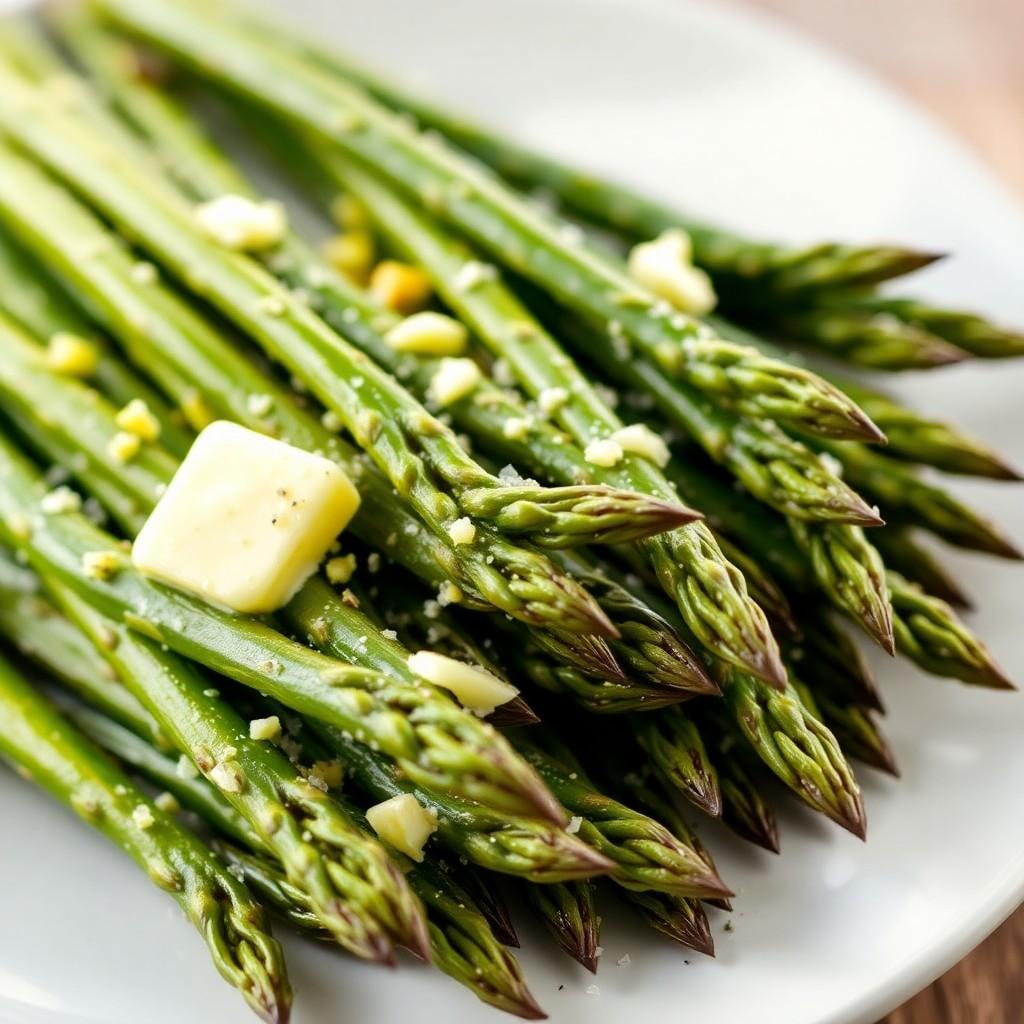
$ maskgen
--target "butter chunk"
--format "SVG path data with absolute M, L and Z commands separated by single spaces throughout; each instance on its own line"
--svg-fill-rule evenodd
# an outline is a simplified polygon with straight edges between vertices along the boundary
M 399 351 L 438 356 L 458 356 L 467 348 L 468 332 L 463 324 L 443 314 L 431 311 L 424 311 L 407 317 L 394 326 L 385 336 L 389 345 Z
M 202 431 L 134 543 L 131 560 L 141 572 L 241 613 L 268 613 L 284 605 L 314 570 L 358 509 L 360 497 L 348 477 L 332 462 L 232 423 L 217 421 Z
M 706 273 L 692 264 L 692 245 L 687 233 L 679 229 L 667 230 L 655 240 L 637 245 L 629 252 L 628 265 L 631 276 L 660 298 L 664 299 L 683 312 L 699 316 L 709 312 L 715 307 L 717 299 L 710 279 Z
M 378 836 L 395 848 L 420 863 L 423 859 L 423 849 L 430 836 L 437 828 L 436 814 L 422 807 L 412 794 L 401 794 L 370 807 L 366 812 L 367 820 Z
M 409 656 L 407 663 L 410 671 L 426 681 L 450 691 L 463 706 L 480 714 L 487 714 L 514 698 L 519 692 L 515 687 L 480 667 L 429 651 L 421 650 Z

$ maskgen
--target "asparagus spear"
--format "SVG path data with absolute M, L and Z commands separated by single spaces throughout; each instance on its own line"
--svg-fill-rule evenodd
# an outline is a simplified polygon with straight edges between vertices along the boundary
M 7 661 L 0 658 L 0 751 L 31 779 L 127 852 L 159 887 L 171 894 L 207 943 L 217 969 L 229 983 L 238 988 L 252 1009 L 267 1022 L 287 1021 L 291 999 L 282 952 L 264 923 L 261 909 L 249 892 L 200 842 L 157 808 L 115 765 L 97 751 L 37 694 Z
M 246 10 L 231 11 L 277 44 L 287 46 L 336 75 L 355 82 L 388 106 L 413 115 L 421 125 L 438 131 L 514 183 L 553 194 L 565 207 L 589 220 L 636 240 L 652 237 L 672 228 L 684 228 L 693 239 L 695 259 L 714 275 L 716 283 L 729 297 L 734 289 L 741 300 L 753 295 L 777 300 L 825 289 L 873 283 L 911 272 L 935 260 L 937 256 L 894 246 L 855 246 L 823 242 L 802 248 L 748 239 L 723 228 L 700 222 L 675 208 L 521 146 L 510 139 L 438 107 L 317 42 L 296 37 L 287 26 L 257 21 Z
M 1011 540 L 1001 533 L 997 527 L 946 490 L 923 481 L 911 470 L 857 444 L 828 446 L 829 451 L 841 460 L 844 473 L 883 507 L 886 515 L 906 524 L 921 526 L 954 545 L 1013 559 L 1024 557 Z
M 713 898 L 732 895 L 698 852 L 683 843 L 657 821 L 603 794 L 575 770 L 547 752 L 530 738 L 530 732 L 514 732 L 514 743 L 532 763 L 568 811 L 573 814 L 580 838 L 615 863 L 609 877 L 626 889 L 656 889 L 688 896 Z
M 224 18 L 212 22 L 191 4 L 179 3 L 155 13 L 129 0 L 108 0 L 99 8 L 129 31 L 157 44 L 193 69 L 273 111 L 351 157 L 377 168 L 404 191 L 427 203 L 497 259 L 532 278 L 582 315 L 606 323 L 617 320 L 627 336 L 654 358 L 657 352 L 666 371 L 750 415 L 795 419 L 812 429 L 840 436 L 876 436 L 868 420 L 854 406 L 818 378 L 722 342 L 685 314 L 662 316 L 656 299 L 635 285 L 613 262 L 575 245 L 520 198 L 437 139 L 425 139 L 401 119 L 351 85 L 321 73 L 285 51 L 264 45 L 257 36 L 236 30 Z M 278 87 L 287 78 L 288 90 Z
M 714 941 L 706 914 L 700 901 L 654 891 L 629 892 L 627 898 L 648 925 L 678 944 L 711 957 L 715 955 Z
M 955 364 L 970 358 L 967 352 L 919 326 L 906 322 L 891 314 L 853 308 L 844 303 L 840 305 L 826 305 L 764 312 L 755 323 L 783 336 L 824 351 L 829 355 L 869 369 L 890 371 L 923 370 Z
M 878 725 L 870 709 L 858 704 L 846 704 L 838 702 L 823 694 L 819 694 L 815 697 L 823 719 L 832 731 L 844 752 L 849 756 L 894 777 L 899 777 L 900 773 L 893 749 Z
M 1009 358 L 1024 355 L 1024 333 L 1001 327 L 978 315 L 967 311 L 937 307 L 926 301 L 899 297 L 882 296 L 869 292 L 865 294 L 841 295 L 835 297 L 835 303 L 855 314 L 861 312 L 870 315 L 896 318 L 910 328 L 926 332 L 976 357 L 990 359 Z
M 607 631 L 602 615 L 584 591 L 539 554 L 492 536 L 488 545 L 454 547 L 427 531 L 404 508 L 385 477 L 311 415 L 299 408 L 290 394 L 223 340 L 222 335 L 168 290 L 156 284 L 141 289 L 132 276 L 133 260 L 93 216 L 25 162 L 0 161 L 0 215 L 80 292 L 86 305 L 100 307 L 112 330 L 129 349 L 133 361 L 158 377 L 161 385 L 201 422 L 216 414 L 245 423 L 250 428 L 276 434 L 299 447 L 328 454 L 358 483 L 363 501 L 353 526 L 362 538 L 434 584 L 451 579 L 473 604 L 496 607 L 533 625 L 586 631 L 596 623 Z M 273 410 L 269 416 L 257 415 L 252 396 L 269 396 Z M 82 251 L 102 254 L 91 260 L 80 259 Z
M 510 485 L 486 472 L 461 448 L 456 436 L 397 383 L 339 337 L 309 309 L 251 258 L 227 249 L 202 231 L 189 204 L 168 185 L 143 168 L 121 158 L 115 141 L 86 130 L 39 89 L 11 74 L 12 101 L 7 129 L 36 156 L 83 191 L 127 232 L 136 236 L 191 289 L 213 305 L 301 378 L 340 418 L 434 534 L 443 538 L 460 513 L 479 520 L 498 535 L 526 534 L 548 547 L 612 540 L 636 530 L 630 519 L 638 504 L 636 497 L 604 487 L 541 488 L 531 484 Z M 48 129 L 62 142 L 56 147 L 34 145 L 44 141 L 31 127 L 32 122 L 53 117 Z M 646 528 L 662 529 L 664 508 Z M 482 535 L 477 549 L 488 547 Z
M 931 596 L 895 572 L 889 571 L 887 575 L 895 613 L 894 622 L 898 645 L 902 651 L 924 670 L 937 675 L 960 679 L 968 684 L 1012 691 L 1015 687 L 985 647 L 957 617 L 950 606 L 937 597 Z
M 722 821 L 739 836 L 772 853 L 778 854 L 780 850 L 779 830 L 775 813 L 764 792 L 764 771 L 736 745 L 734 731 L 722 734 L 722 744 L 719 748 L 719 779 L 722 795 Z M 725 750 L 725 740 L 734 739 L 729 750 Z
M 598 965 L 601 918 L 597 910 L 596 900 L 597 890 L 593 882 L 584 880 L 542 886 L 536 885 L 525 885 L 521 891 L 526 902 L 543 923 L 563 951 L 592 973 L 596 974 Z

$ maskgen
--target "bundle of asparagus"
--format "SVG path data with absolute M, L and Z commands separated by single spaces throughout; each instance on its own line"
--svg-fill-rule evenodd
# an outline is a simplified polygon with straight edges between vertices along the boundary
M 527 151 L 227 2 L 95 0 L 0 24 L 0 639 L 23 664 L 0 659 L 0 754 L 128 851 L 199 927 L 222 974 L 266 1021 L 287 1020 L 291 990 L 261 909 L 364 960 L 392 962 L 398 945 L 435 964 L 485 1002 L 530 1020 L 543 1016 L 507 946 L 519 944 L 496 885 L 502 874 L 563 950 L 593 972 L 600 962 L 600 905 L 612 888 L 661 936 L 713 955 L 707 906 L 729 907 L 732 894 L 690 825 L 693 814 L 720 819 L 740 837 L 778 853 L 770 774 L 808 806 L 863 838 L 867 819 L 849 757 L 896 775 L 879 688 L 838 616 L 931 673 L 998 690 L 1013 686 L 951 606 L 968 599 L 915 534 L 1004 557 L 1020 557 L 1000 530 L 915 467 L 1014 480 L 1015 474 L 987 446 L 868 387 L 825 376 L 710 308 L 753 328 L 814 342 L 861 364 L 888 369 L 1015 354 L 1021 340 L 974 317 L 875 294 L 875 286 L 935 258 L 905 249 L 828 244 L 801 250 L 745 240 Z M 281 201 L 261 194 L 206 129 L 212 103 L 242 137 L 255 135 L 342 231 L 319 248 L 294 228 Z M 293 580 L 275 589 L 230 581 L 196 555 L 229 562 L 241 521 L 253 532 L 236 576 Z M 305 513 L 320 493 L 298 466 L 338 484 L 320 517 Z M 553 192 L 572 221 L 536 207 L 528 193 Z

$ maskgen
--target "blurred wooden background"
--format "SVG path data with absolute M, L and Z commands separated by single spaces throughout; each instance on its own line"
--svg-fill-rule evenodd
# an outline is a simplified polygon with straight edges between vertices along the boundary
M 1024 0 L 742 0 L 749 5 L 773 11 L 838 52 L 842 52 L 878 74 L 929 111 L 964 140 L 1003 181 L 1024 198 Z M 959 965 L 879 1024 L 1019 1024 L 1024 1018 L 1024 908 Z

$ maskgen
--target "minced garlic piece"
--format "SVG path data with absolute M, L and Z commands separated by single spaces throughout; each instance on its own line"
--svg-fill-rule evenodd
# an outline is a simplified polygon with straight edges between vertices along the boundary
M 129 273 L 133 282 L 137 284 L 146 286 L 155 284 L 159 278 L 159 274 L 155 265 L 149 262 L 140 260 L 133 264 Z
M 476 535 L 476 528 L 469 517 L 462 517 L 450 524 L 447 531 L 453 543 L 457 545 L 464 545 L 473 543 Z
M 135 398 L 128 402 L 116 415 L 116 423 L 123 430 L 138 437 L 142 440 L 151 442 L 156 440 L 160 433 L 160 424 L 143 399 Z
M 316 568 L 359 507 L 359 492 L 334 462 L 232 423 L 217 421 L 200 434 L 135 541 L 132 556 L 136 567 L 146 574 L 242 613 L 270 613 L 285 604 Z
M 265 418 L 270 415 L 273 409 L 273 398 L 269 394 L 263 393 L 252 393 L 247 396 L 246 403 L 247 411 L 253 416 L 259 418 Z
M 274 714 L 265 718 L 254 719 L 249 722 L 249 735 L 252 740 L 272 740 L 278 737 L 281 733 L 281 723 L 279 717 Z
M 89 377 L 95 370 L 98 362 L 99 354 L 94 344 L 70 332 L 57 332 L 51 336 L 47 346 L 45 360 L 48 367 L 55 372 L 76 377 Z
M 210 769 L 209 778 L 222 791 L 234 793 L 240 793 L 243 789 L 243 780 L 240 768 L 234 762 L 224 761 L 216 764 Z
M 315 761 L 309 773 L 309 777 L 311 781 L 315 779 L 321 781 L 327 789 L 340 789 L 343 781 L 343 766 L 339 760 L 330 761 Z
M 622 460 L 624 453 L 622 446 L 615 440 L 607 438 L 593 440 L 587 444 L 584 453 L 585 460 L 594 465 L 607 468 L 612 467 Z
M 493 265 L 476 260 L 469 260 L 459 269 L 454 278 L 453 283 L 456 290 L 462 292 L 470 291 L 481 283 L 492 281 L 497 278 L 497 270 Z
M 225 194 L 197 206 L 195 212 L 196 219 L 205 233 L 220 245 L 236 251 L 256 251 L 266 249 L 278 244 L 283 240 L 287 230 L 287 218 L 282 204 L 272 200 L 259 201 L 233 194 Z
M 404 793 L 370 807 L 366 812 L 366 819 L 379 837 L 417 862 L 423 861 L 423 849 L 428 839 L 437 828 L 437 813 L 423 807 L 412 794 Z
M 611 435 L 611 439 L 619 444 L 624 451 L 639 455 L 649 460 L 660 467 L 666 466 L 670 459 L 670 451 L 662 437 L 643 424 L 638 423 L 626 426 L 616 431 Z
M 456 356 L 464 352 L 468 341 L 468 332 L 462 323 L 448 316 L 432 311 L 424 311 L 408 316 L 388 331 L 385 337 L 389 345 L 398 351 L 437 356 Z
M 82 499 L 79 494 L 66 485 L 60 485 L 42 497 L 40 504 L 41 511 L 47 515 L 53 515 L 80 511 L 82 506 Z
M 155 823 L 155 819 L 149 806 L 142 804 L 138 804 L 133 810 L 131 815 L 134 822 L 140 829 L 146 830 L 152 827 Z
M 350 230 L 330 238 L 321 246 L 321 255 L 335 270 L 357 283 L 365 283 L 373 266 L 376 255 L 373 237 L 366 230 Z
M 179 802 L 172 793 L 165 791 L 158 794 L 154 799 L 154 803 L 160 811 L 166 814 L 176 814 L 181 808 Z
M 92 551 L 83 553 L 81 561 L 82 569 L 85 575 L 91 578 L 99 580 L 108 580 L 116 573 L 121 564 L 119 556 L 115 551 Z
M 394 260 L 383 260 L 372 270 L 369 283 L 370 291 L 379 302 L 396 312 L 406 315 L 419 311 L 427 305 L 431 297 L 432 287 L 430 278 L 417 267 Z
M 569 394 L 566 388 L 557 386 L 543 389 L 537 397 L 537 405 L 541 412 L 546 416 L 554 415 L 568 400 Z
M 106 452 L 114 460 L 121 463 L 126 463 L 132 460 L 139 452 L 141 445 L 141 440 L 137 434 L 122 430 L 117 432 L 111 437 L 106 446 Z
M 513 699 L 519 692 L 515 687 L 478 666 L 459 661 L 431 651 L 422 650 L 409 656 L 406 663 L 411 671 L 424 680 L 450 691 L 463 706 L 483 715 L 488 714 L 497 707 Z
M 502 427 L 503 436 L 512 440 L 524 440 L 533 424 L 532 418 L 528 416 L 523 417 L 510 417 L 503 422 Z
M 471 393 L 483 377 L 477 364 L 470 358 L 443 358 L 439 368 L 430 382 L 428 390 L 428 396 L 442 408 L 451 404 Z
M 629 253 L 628 266 L 631 276 L 661 299 L 666 300 L 679 310 L 698 316 L 710 312 L 715 306 L 717 299 L 709 275 L 692 264 L 692 246 L 688 234 L 680 229 L 671 229 L 664 232 L 655 240 L 636 245 Z
M 325 563 L 325 571 L 329 582 L 335 585 L 342 585 L 349 582 L 357 568 L 357 560 L 355 554 L 333 557 Z

